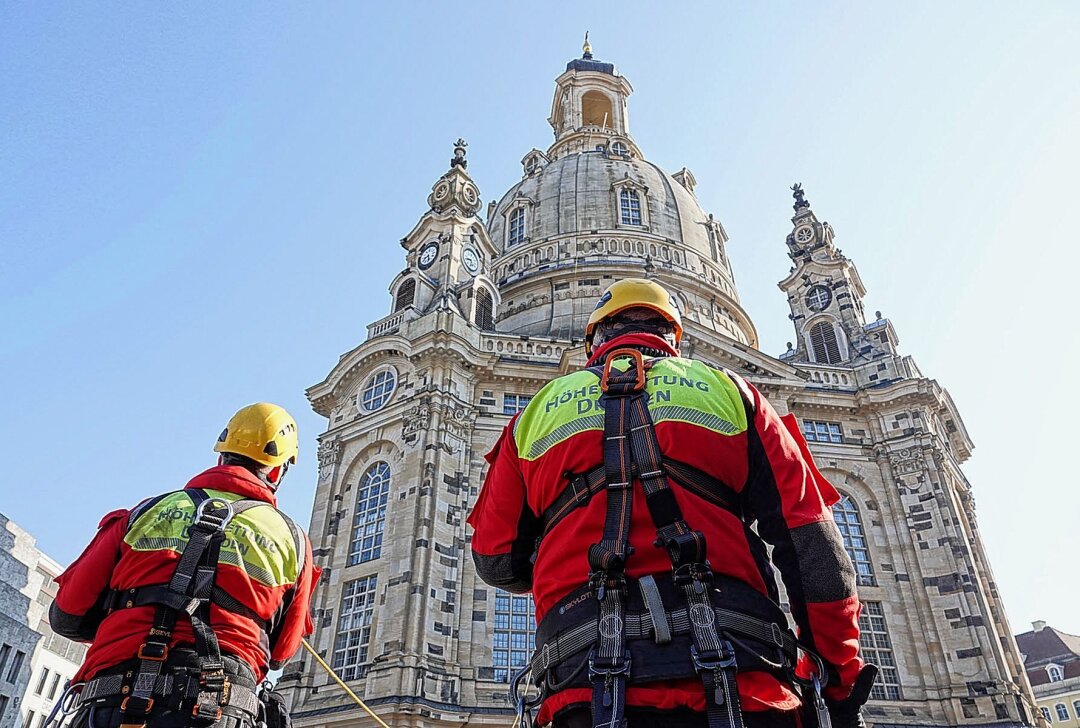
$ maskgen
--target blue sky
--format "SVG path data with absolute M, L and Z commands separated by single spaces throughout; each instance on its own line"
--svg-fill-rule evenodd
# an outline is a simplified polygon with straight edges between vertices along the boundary
M 951 391 L 977 447 L 965 470 L 974 485 L 981 531 L 1015 632 L 1037 619 L 1079 634 L 1075 556 L 1080 550 L 1078 479 L 1072 466 L 1078 344 L 1074 321 L 1080 106 L 1075 48 L 1080 48 L 1080 7 L 1075 3 L 887 3 L 691 4 L 453 4 L 7 4 L 0 8 L 0 317 L 0 367 L 6 387 L 0 437 L 6 448 L 0 510 L 36 535 L 43 550 L 64 563 L 76 556 L 102 513 L 181 485 L 212 461 L 211 442 L 235 407 L 259 399 L 277 401 L 298 416 L 303 438 L 302 459 L 283 492 L 283 506 L 306 523 L 314 491 L 315 437 L 325 426 L 303 397 L 389 308 L 388 282 L 404 265 L 399 241 L 424 211 L 431 183 L 446 170 L 454 138 L 469 140 L 470 171 L 488 201 L 517 181 L 523 154 L 552 140 L 546 121 L 555 79 L 590 29 L 597 59 L 615 62 L 636 88 L 630 102 L 631 130 L 646 156 L 670 171 L 690 167 L 702 206 L 723 221 L 743 303 L 758 327 L 763 351 L 778 355 L 793 336 L 778 281 L 786 275 L 791 182 L 802 181 L 818 217 L 830 221 L 869 289 L 866 305 L 894 320 L 904 352 Z

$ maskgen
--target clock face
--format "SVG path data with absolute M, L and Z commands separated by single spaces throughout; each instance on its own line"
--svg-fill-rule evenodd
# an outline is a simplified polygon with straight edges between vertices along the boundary
M 465 268 L 469 273 L 474 275 L 480 270 L 480 260 L 478 254 L 471 248 L 465 248 L 462 254 L 462 261 Z
M 806 303 L 811 310 L 818 312 L 823 310 L 828 307 L 832 300 L 832 295 L 831 291 L 827 286 L 821 285 L 816 285 L 809 290 L 806 296 Z
M 434 262 L 438 253 L 438 244 L 433 241 L 425 246 L 420 252 L 419 261 L 419 265 L 421 269 L 428 269 Z

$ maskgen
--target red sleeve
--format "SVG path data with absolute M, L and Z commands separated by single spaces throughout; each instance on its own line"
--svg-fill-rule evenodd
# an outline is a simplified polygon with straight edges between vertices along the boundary
M 310 635 L 315 630 L 311 612 L 311 601 L 314 588 L 321 574 L 321 569 L 313 564 L 311 543 L 305 533 L 304 537 L 305 543 L 304 562 L 292 593 L 292 599 L 284 615 L 280 630 L 272 647 L 270 663 L 271 669 L 281 669 L 300 647 L 302 639 Z
M 528 505 L 525 485 L 513 436 L 513 429 L 517 420 L 516 415 L 506 426 L 494 448 L 485 456 L 490 468 L 476 503 L 467 519 L 467 523 L 473 527 L 472 552 L 478 575 L 488 584 L 517 593 L 529 591 L 532 584 L 532 556 L 536 538 L 539 534 L 539 521 Z
M 104 591 L 110 587 L 110 579 L 120 557 L 120 548 L 125 534 L 129 510 L 117 510 L 106 515 L 99 524 L 98 532 L 80 556 L 55 580 L 59 586 L 55 601 L 58 608 L 67 615 L 80 617 L 86 615 Z
M 854 569 L 832 516 L 831 507 L 838 499 L 836 491 L 818 470 L 793 417 L 786 421 L 781 419 L 769 402 L 754 387 L 748 387 L 753 413 L 753 425 L 749 429 L 750 474 L 747 496 L 761 536 L 773 546 L 773 559 L 783 578 L 801 640 L 824 659 L 829 673 L 827 695 L 838 700 L 846 697 L 864 663 L 859 656 L 858 600 Z M 809 667 L 804 663 L 799 671 L 805 674 Z

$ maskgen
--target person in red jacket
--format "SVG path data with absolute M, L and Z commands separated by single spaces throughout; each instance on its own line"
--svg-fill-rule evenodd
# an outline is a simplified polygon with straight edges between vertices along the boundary
M 213 449 L 220 453 L 218 465 L 194 477 L 184 489 L 147 499 L 131 510 L 117 510 L 103 517 L 95 537 L 79 558 L 57 580 L 60 587 L 50 610 L 51 627 L 61 635 L 92 643 L 73 683 L 82 683 L 81 707 L 73 726 L 99 728 L 148 725 L 157 728 L 192 725 L 253 726 L 260 715 L 257 687 L 270 669 L 280 669 L 313 629 L 309 602 L 320 571 L 313 565 L 310 542 L 302 529 L 276 507 L 276 491 L 298 452 L 297 424 L 282 407 L 261 402 L 241 409 L 232 417 Z
M 681 726 L 793 728 L 807 720 L 836 728 L 856 728 L 877 671 L 860 659 L 855 573 L 830 510 L 839 495 L 816 468 L 793 417 L 781 418 L 759 391 L 738 376 L 677 355 L 683 327 L 676 302 L 663 287 L 649 280 L 627 279 L 614 283 L 599 301 L 586 330 L 587 369 L 552 380 L 508 424 L 487 459 L 491 468 L 468 521 L 474 529 L 471 545 L 477 573 L 488 584 L 516 593 L 533 592 L 537 622 L 536 651 L 528 667 L 542 697 L 538 723 L 557 726 Z M 790 632 L 773 573 L 779 569 L 799 636 Z

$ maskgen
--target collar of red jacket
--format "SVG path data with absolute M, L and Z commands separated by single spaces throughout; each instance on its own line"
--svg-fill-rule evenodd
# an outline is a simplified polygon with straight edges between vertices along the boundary
M 190 480 L 184 489 L 210 489 L 223 491 L 239 495 L 243 497 L 267 502 L 276 507 L 277 503 L 275 494 L 258 477 L 242 466 L 232 465 L 217 465 L 201 473 Z
M 678 356 L 678 352 L 664 339 L 660 336 L 648 333 L 635 332 L 619 336 L 604 343 L 594 351 L 588 361 L 586 366 L 591 366 L 603 362 L 608 353 L 615 349 L 624 347 L 635 348 L 653 349 L 669 356 Z

